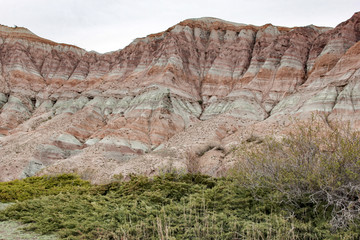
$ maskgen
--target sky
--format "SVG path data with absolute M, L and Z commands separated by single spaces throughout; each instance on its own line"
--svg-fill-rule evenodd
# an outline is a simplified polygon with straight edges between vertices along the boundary
M 89 51 L 93 50 L 101 53 L 118 50 L 128 45 L 136 38 L 163 31 L 185 19 L 204 17 L 214 17 L 234 22 L 257 25 L 263 25 L 270 22 L 274 25 L 291 27 L 296 26 L 304 26 L 312 24 L 319 26 L 325 26 L 334 27 L 338 24 L 350 18 L 355 12 L 360 11 L 360 0 L 176 0 L 77 0 L 0 0 L 0 23 L 11 27 L 16 26 L 27 28 L 38 36 L 57 42 L 75 45 Z

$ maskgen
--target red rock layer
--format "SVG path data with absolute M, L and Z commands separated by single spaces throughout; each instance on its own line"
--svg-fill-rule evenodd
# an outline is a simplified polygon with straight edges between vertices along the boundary
M 305 117 L 320 111 L 330 119 L 348 119 L 358 126 L 360 122 L 358 115 L 360 94 L 359 85 L 359 67 L 360 13 L 355 13 L 352 18 L 340 24 L 334 29 L 311 26 L 291 28 L 279 27 L 268 24 L 260 27 L 234 23 L 212 18 L 188 19 L 170 28 L 164 32 L 137 39 L 124 49 L 104 54 L 89 52 L 71 45 L 60 44 L 38 37 L 25 28 L 11 28 L 0 25 L 0 170 L 0 181 L 31 175 L 50 165 L 53 172 L 62 170 L 75 171 L 71 163 L 88 161 L 101 165 L 105 169 L 110 167 L 116 169 L 130 159 L 148 153 L 165 146 L 171 147 L 165 144 L 180 132 L 186 132 L 203 119 L 211 125 L 217 115 L 231 116 L 241 125 L 262 121 L 279 123 L 292 116 Z M 224 125 L 219 123 L 214 131 L 226 134 L 222 138 L 232 134 L 222 130 Z

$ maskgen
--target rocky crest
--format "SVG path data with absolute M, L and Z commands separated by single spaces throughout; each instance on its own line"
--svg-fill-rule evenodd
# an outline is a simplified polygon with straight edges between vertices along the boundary
M 112 175 L 121 173 L 125 175 L 134 172 L 152 174 L 171 168 L 183 169 L 196 168 L 205 173 L 219 176 L 231 163 L 226 150 L 235 144 L 253 128 L 261 132 L 277 129 L 290 124 L 290 117 L 307 118 L 315 113 L 322 114 L 328 120 L 350 120 L 353 127 L 360 127 L 360 11 L 334 29 L 312 26 L 291 28 L 279 27 L 268 24 L 260 27 L 229 22 L 213 18 L 203 18 L 186 20 L 160 33 L 137 39 L 124 49 L 104 54 L 88 52 L 75 46 L 55 43 L 37 36 L 25 28 L 0 26 L 0 182 L 41 173 L 76 172 L 85 178 L 98 182 L 110 179 Z M 196 167 L 191 161 L 196 158 Z

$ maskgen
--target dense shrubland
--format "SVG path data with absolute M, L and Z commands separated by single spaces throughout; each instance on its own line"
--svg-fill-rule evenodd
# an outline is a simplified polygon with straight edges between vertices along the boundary
M 17 202 L 0 213 L 0 221 L 9 220 L 17 220 L 27 224 L 26 229 L 44 234 L 55 233 L 62 239 L 360 239 L 359 219 L 360 199 L 360 135 L 341 127 L 324 128 L 319 125 L 303 125 L 299 124 L 298 128 L 281 139 L 265 138 L 260 141 L 248 141 L 233 151 L 239 156 L 239 162 L 235 169 L 225 178 L 214 178 L 194 173 L 189 174 L 167 173 L 151 178 L 133 175 L 127 183 L 120 180 L 104 185 L 94 186 L 74 175 L 34 177 L 0 184 L 0 201 L 5 202 Z

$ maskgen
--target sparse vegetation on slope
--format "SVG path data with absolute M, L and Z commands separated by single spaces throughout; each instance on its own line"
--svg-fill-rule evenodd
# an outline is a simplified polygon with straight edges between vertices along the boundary
M 247 147 L 238 149 L 240 161 L 238 167 L 228 177 L 216 179 L 205 175 L 168 173 L 151 178 L 133 175 L 128 182 L 116 181 L 106 185 L 92 186 L 75 176 L 63 175 L 56 177 L 39 177 L 0 184 L 1 202 L 18 201 L 0 213 L 0 221 L 16 220 L 27 224 L 25 229 L 44 234 L 56 234 L 62 239 L 359 239 L 360 235 L 359 207 L 360 165 L 360 134 L 338 128 L 325 130 L 316 125 L 309 126 L 301 125 L 297 130 L 280 140 L 270 138 L 264 139 L 259 143 L 244 143 Z M 24 189 L 41 189 L 41 191 L 29 191 L 21 192 L 19 186 L 29 186 Z

